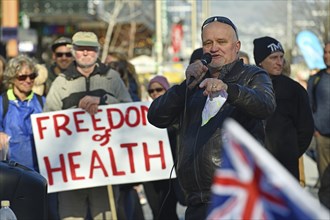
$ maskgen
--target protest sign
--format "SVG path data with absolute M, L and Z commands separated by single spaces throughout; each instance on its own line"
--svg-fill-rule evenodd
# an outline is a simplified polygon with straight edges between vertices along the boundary
M 31 115 L 35 143 L 40 172 L 48 181 L 48 192 L 55 192 L 114 184 L 149 181 L 169 178 L 173 164 L 173 159 L 166 129 L 159 129 L 150 124 L 147 119 L 147 112 L 151 102 L 134 102 L 100 106 L 97 114 L 91 115 L 81 109 L 72 109 Z M 175 177 L 175 172 L 170 176 Z

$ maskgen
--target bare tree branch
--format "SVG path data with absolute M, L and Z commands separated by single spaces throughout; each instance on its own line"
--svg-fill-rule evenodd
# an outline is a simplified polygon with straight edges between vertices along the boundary
M 120 0 L 116 0 L 115 3 L 112 15 L 109 17 L 108 26 L 108 27 L 105 38 L 105 42 L 103 46 L 101 61 L 104 62 L 107 56 L 109 47 L 110 39 L 111 36 L 116 22 L 116 18 L 117 18 L 120 12 L 124 5 L 124 3 L 125 1 Z

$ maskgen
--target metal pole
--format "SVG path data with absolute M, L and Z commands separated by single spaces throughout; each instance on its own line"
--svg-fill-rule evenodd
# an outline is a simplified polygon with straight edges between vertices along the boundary
M 161 63 L 162 65 L 163 59 L 163 51 L 162 32 L 162 1 L 158 0 L 156 2 L 156 49 L 155 47 L 156 51 L 157 66 L 157 70 L 159 70 Z
M 196 49 L 197 31 L 197 22 L 196 13 L 197 15 L 196 8 L 197 10 L 196 4 L 196 0 L 192 0 L 191 3 L 191 34 L 192 48 L 193 50 Z
M 287 51 L 289 52 L 288 55 L 287 60 L 290 65 L 292 63 L 292 59 L 293 41 L 293 33 L 292 16 L 292 0 L 288 0 L 287 3 Z
M 209 16 L 209 0 L 203 0 L 202 5 L 203 3 L 202 8 L 203 12 L 202 13 L 202 19 L 203 21 L 207 19 Z
M 328 8 L 327 12 L 329 13 L 327 13 L 325 32 L 325 37 L 324 42 L 325 42 L 329 41 L 330 37 L 329 35 L 330 29 L 330 0 L 328 3 Z

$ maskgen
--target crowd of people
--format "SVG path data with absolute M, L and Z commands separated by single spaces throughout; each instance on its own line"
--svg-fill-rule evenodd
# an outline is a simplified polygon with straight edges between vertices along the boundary
M 145 219 L 141 202 L 141 188 L 143 189 L 154 219 L 178 219 L 177 204 L 186 206 L 185 219 L 189 220 L 206 218 L 210 202 L 211 188 L 214 172 L 222 163 L 221 157 L 223 141 L 222 125 L 227 118 L 233 118 L 240 124 L 258 141 L 299 181 L 302 167 L 298 165 L 300 159 L 310 146 L 313 137 L 316 142 L 316 158 L 320 182 L 319 198 L 321 203 L 330 209 L 330 113 L 330 42 L 326 42 L 323 55 L 326 68 L 318 72 L 308 80 L 307 90 L 288 76 L 287 63 L 284 57 L 285 51 L 281 43 L 275 38 L 268 36 L 257 37 L 252 43 L 255 65 L 252 65 L 248 55 L 242 51 L 237 28 L 228 17 L 214 16 L 205 20 L 201 27 L 201 41 L 203 46 L 192 53 L 189 64 L 185 70 L 186 80 L 177 85 L 171 85 L 163 75 L 156 75 L 150 79 L 147 88 L 151 101 L 148 113 L 148 121 L 153 125 L 167 130 L 177 178 L 172 179 L 113 185 L 118 219 Z M 79 108 L 91 115 L 97 114 L 98 106 L 141 101 L 141 86 L 134 67 L 125 55 L 114 51 L 109 51 L 106 61 L 102 63 L 99 58 L 101 46 L 97 36 L 92 32 L 83 32 L 79 31 L 70 38 L 62 37 L 55 40 L 51 47 L 53 64 L 46 67 L 38 63 L 31 57 L 21 54 L 8 60 L 0 56 L 0 150 L 5 151 L 8 158 L 39 172 L 30 116 L 37 113 Z M 53 220 L 64 219 L 113 219 L 106 185 L 48 194 L 48 218 Z M 217 107 L 215 114 L 211 115 L 205 114 L 211 102 L 219 99 L 225 100 L 223 104 Z M 212 56 L 211 62 L 206 64 L 200 60 L 206 52 Z

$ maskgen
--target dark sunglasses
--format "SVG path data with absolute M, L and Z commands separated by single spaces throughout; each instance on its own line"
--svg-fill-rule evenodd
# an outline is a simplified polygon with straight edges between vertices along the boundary
M 20 81 L 25 81 L 28 77 L 30 80 L 34 80 L 38 75 L 37 73 L 31 73 L 33 74 L 25 75 L 18 75 L 16 78 Z
M 148 89 L 148 93 L 151 94 L 156 91 L 157 93 L 158 91 L 158 93 L 163 91 L 165 89 L 161 88 L 156 88 L 154 89 Z
M 63 52 L 56 52 L 55 54 L 57 58 L 63 57 L 63 55 L 66 57 L 72 57 L 72 56 L 71 52 L 61 53 Z
M 203 30 L 205 26 L 211 23 L 216 21 L 222 23 L 226 24 L 230 26 L 234 29 L 236 36 L 238 39 L 237 30 L 237 29 L 233 22 L 228 18 L 227 17 L 219 16 L 214 16 L 212 17 L 211 17 L 207 19 L 203 22 L 201 30 Z

